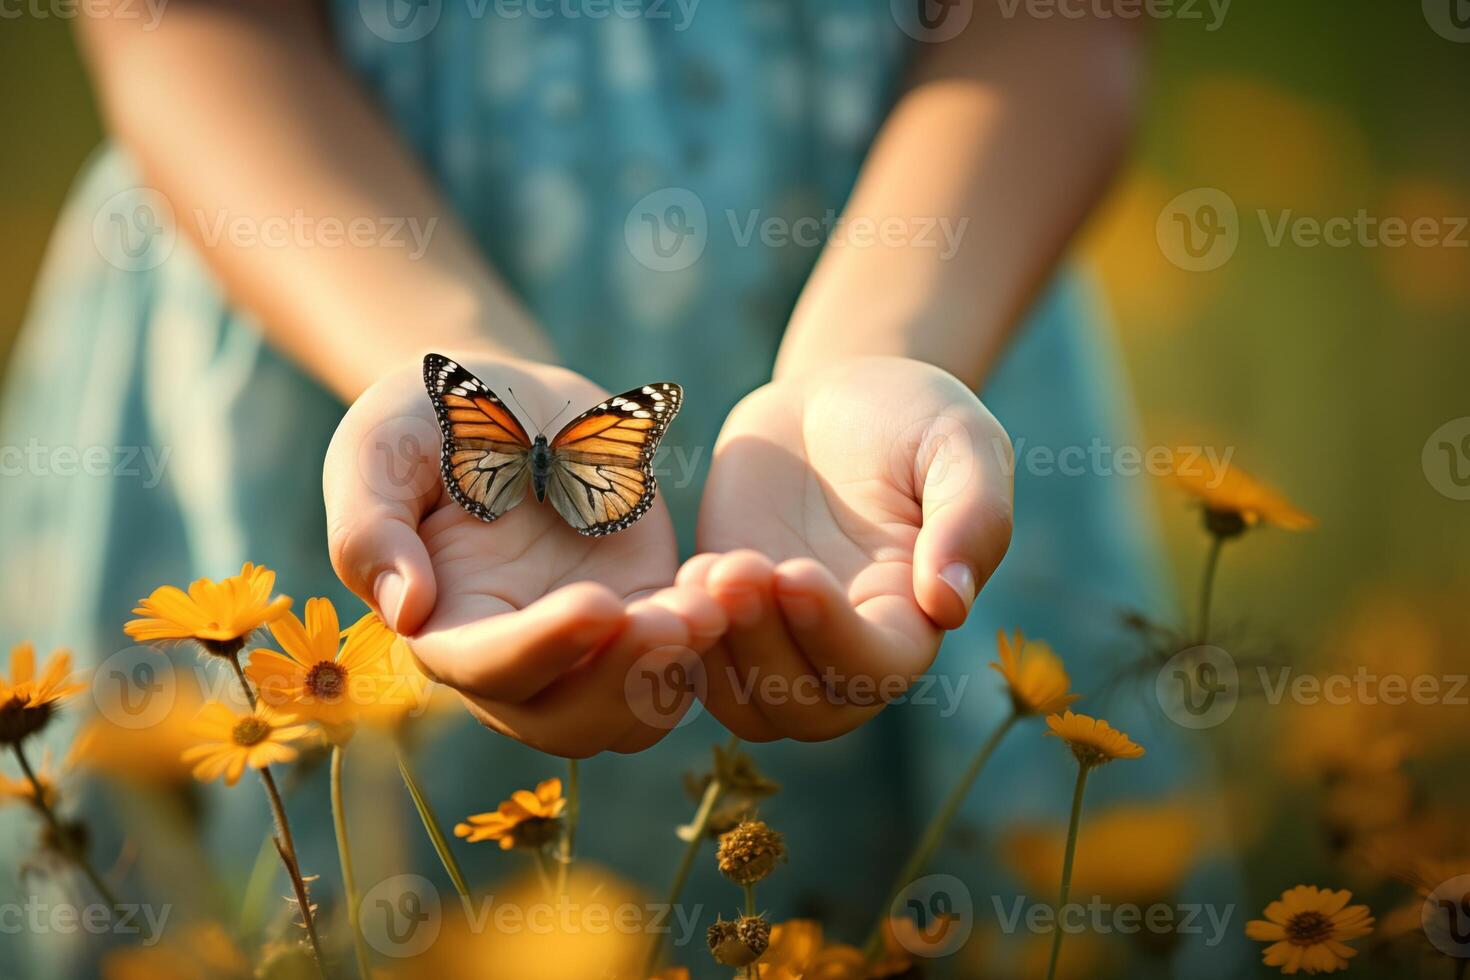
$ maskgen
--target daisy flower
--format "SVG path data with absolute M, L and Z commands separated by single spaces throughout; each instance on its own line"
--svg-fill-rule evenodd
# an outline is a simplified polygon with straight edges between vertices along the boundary
M 1346 890 L 1335 891 L 1302 885 L 1284 892 L 1279 901 L 1271 902 L 1265 909 L 1266 920 L 1251 920 L 1246 927 L 1246 935 L 1251 939 L 1272 943 L 1263 952 L 1264 965 L 1279 967 L 1284 974 L 1294 974 L 1300 970 L 1309 974 L 1330 973 L 1347 967 L 1348 961 L 1357 952 L 1345 942 L 1371 934 L 1374 921 L 1366 905 L 1347 906 L 1352 894 Z
M 1111 727 L 1106 721 L 1068 711 L 1063 714 L 1053 714 L 1046 719 L 1049 730 L 1046 734 L 1064 739 L 1082 766 L 1091 767 L 1118 759 L 1135 759 L 1144 755 L 1144 749 L 1136 744 L 1124 733 Z
M 276 574 L 267 568 L 246 562 L 239 575 L 216 581 L 202 577 L 191 584 L 187 593 L 171 585 L 162 586 L 140 601 L 133 613 L 141 618 L 129 621 L 124 628 L 126 635 L 140 643 L 194 640 L 210 653 L 228 657 L 239 652 L 249 634 L 283 616 L 291 606 L 291 599 L 283 596 L 272 597 Z
M 1237 468 L 1227 465 L 1217 471 L 1205 466 L 1197 455 L 1176 452 L 1170 472 L 1175 482 L 1189 494 L 1201 502 L 1205 510 L 1206 524 L 1213 533 L 1231 537 L 1262 522 L 1286 530 L 1303 530 L 1316 526 L 1315 518 L 1293 506 L 1284 496 Z
M 194 776 L 205 783 L 223 775 L 227 785 L 234 786 L 246 768 L 263 769 L 271 764 L 291 762 L 298 752 L 289 744 L 309 734 L 309 726 L 295 724 L 295 718 L 260 707 L 244 714 L 238 714 L 219 702 L 207 702 L 193 724 L 193 732 L 202 743 L 185 750 L 181 759 L 194 765 Z
M 454 828 L 456 836 L 475 842 L 498 839 L 501 848 L 506 850 L 517 847 L 538 848 L 557 837 L 558 825 L 567 803 L 562 794 L 562 781 L 557 777 L 539 783 L 535 791 L 519 790 L 500 804 L 496 811 L 469 816 Z
M 1047 644 L 1034 641 L 1028 642 L 1020 631 L 1016 631 L 1012 639 L 1000 630 L 997 635 L 998 661 L 988 665 L 1001 674 L 1005 681 L 1016 714 L 1024 716 L 1054 714 L 1079 698 L 1078 694 L 1069 694 L 1070 681 L 1060 659 Z
M 67 650 L 57 650 L 47 659 L 38 675 L 36 669 L 34 645 L 26 641 L 11 649 L 9 679 L 0 674 L 0 744 L 16 744 L 42 729 L 53 715 L 57 705 L 86 687 L 71 682 L 71 656 Z
M 314 598 L 307 601 L 305 623 L 289 611 L 270 625 L 272 635 L 285 653 L 262 649 L 252 651 L 246 671 L 264 703 L 322 725 L 335 742 L 344 740 L 365 709 L 382 700 L 395 687 L 385 659 L 394 638 L 389 630 L 367 628 L 371 613 L 343 633 L 339 631 L 338 613 L 327 598 Z

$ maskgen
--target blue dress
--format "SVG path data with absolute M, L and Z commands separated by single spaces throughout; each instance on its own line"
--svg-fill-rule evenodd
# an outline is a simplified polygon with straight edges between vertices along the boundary
M 339 0 L 331 16 L 341 54 L 432 174 L 461 220 L 575 369 L 613 391 L 659 377 L 679 380 L 690 394 L 669 444 L 711 447 L 729 407 L 767 378 L 786 319 L 818 250 L 751 244 L 742 234 L 749 217 L 819 217 L 840 209 L 914 47 L 883 0 L 751 0 L 696 4 L 692 16 L 671 0 L 645 0 L 646 15 L 568 16 L 561 5 L 488 7 L 459 0 Z M 2 444 L 108 448 L 112 465 L 104 476 L 43 464 L 6 479 L 0 511 L 2 641 L 70 646 L 94 664 L 128 645 L 120 630 L 135 600 L 159 584 L 232 574 L 247 559 L 279 569 L 281 590 L 359 609 L 327 565 L 319 463 L 343 407 L 262 340 L 159 210 L 124 153 L 105 146 L 89 164 L 62 218 L 5 384 Z M 1006 708 L 996 676 L 987 669 L 998 627 L 1046 638 L 1066 657 L 1078 691 L 1101 692 L 1127 648 L 1119 611 L 1170 612 L 1142 482 L 1096 473 L 1066 476 L 1022 469 L 1016 475 L 1017 524 L 1013 548 L 965 627 L 946 638 L 928 697 L 892 707 L 865 728 L 828 743 L 758 745 L 752 755 L 785 788 L 761 813 L 788 836 L 792 862 L 761 887 L 761 903 L 778 918 L 819 913 L 833 935 L 858 941 L 913 836 Z M 982 396 L 1019 443 L 1031 448 L 1137 444 L 1117 358 L 1087 278 L 1065 271 L 1040 300 Z M 673 826 L 691 813 L 679 774 L 703 769 L 724 731 L 705 715 L 639 757 L 604 756 L 584 763 L 581 853 L 661 892 L 675 864 Z M 420 754 L 419 768 L 443 818 L 490 809 L 511 790 L 561 772 L 562 765 L 463 719 Z M 1069 762 L 1033 721 L 1009 739 L 964 807 L 961 839 L 984 839 L 1016 820 L 1062 818 L 1070 791 Z M 1162 797 L 1210 782 L 1198 753 L 1141 696 L 1085 701 L 1147 746 L 1148 756 L 1093 781 L 1089 808 L 1123 797 Z M 266 816 L 258 794 L 239 787 L 213 812 L 209 841 L 228 872 L 244 875 Z M 977 931 L 995 923 L 988 895 L 1017 893 L 985 850 L 972 845 L 945 852 L 935 865 L 959 876 L 972 894 Z M 292 806 L 306 866 L 325 871 L 317 890 L 330 901 L 337 874 L 321 785 L 310 784 Z M 735 909 L 740 896 L 714 873 L 712 859 L 700 862 L 685 899 L 703 906 L 701 925 Z M 691 485 L 665 491 L 684 549 L 688 551 L 707 457 Z M 1185 942 L 1175 958 L 1182 976 L 1228 975 L 1238 960 Z M 80 969 L 42 935 L 28 952 L 32 975 Z M 459 848 L 480 881 L 508 867 L 493 845 Z M 407 800 L 394 793 L 361 820 L 410 820 Z M 674 958 L 709 970 L 701 932 Z M 436 876 L 432 853 L 419 849 L 412 866 Z M 116 831 L 100 828 L 99 850 L 117 845 Z

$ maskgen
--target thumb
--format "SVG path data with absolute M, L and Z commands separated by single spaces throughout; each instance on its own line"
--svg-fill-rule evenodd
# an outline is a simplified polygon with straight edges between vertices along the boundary
M 334 570 L 345 585 L 377 611 L 389 628 L 401 634 L 412 634 L 422 626 L 436 603 L 436 583 L 428 552 L 418 532 L 420 518 L 440 492 L 436 455 L 440 436 L 433 421 L 420 415 L 395 416 L 375 423 L 370 412 L 373 394 L 371 390 L 350 409 L 334 435 L 324 463 L 323 488 L 327 517 L 329 552 Z
M 951 630 L 963 624 L 977 595 L 1003 559 L 1011 539 L 1013 519 L 1012 450 L 1008 436 L 996 420 L 976 400 L 975 411 L 962 418 L 941 415 L 932 420 L 920 442 L 915 459 L 914 485 L 919 488 L 922 520 L 913 555 L 913 590 L 919 606 L 940 629 Z

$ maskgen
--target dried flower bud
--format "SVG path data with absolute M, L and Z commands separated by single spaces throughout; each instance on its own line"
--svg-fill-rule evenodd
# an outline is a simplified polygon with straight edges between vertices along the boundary
M 710 951 L 716 962 L 726 966 L 743 967 L 755 962 L 769 947 L 771 926 L 762 916 L 741 916 L 733 921 L 717 920 L 707 931 L 707 941 Z
M 786 851 L 782 835 L 758 820 L 747 820 L 720 837 L 717 856 L 719 870 L 726 878 L 739 885 L 748 886 L 761 881 L 771 873 L 777 862 L 785 859 Z

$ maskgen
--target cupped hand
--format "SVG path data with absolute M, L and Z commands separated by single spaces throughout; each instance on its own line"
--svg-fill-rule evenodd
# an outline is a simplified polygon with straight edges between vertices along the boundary
M 729 631 L 705 657 L 707 706 L 731 731 L 748 740 L 832 738 L 855 728 L 905 691 L 933 662 L 944 630 L 961 626 L 978 591 L 1002 559 L 1011 537 L 1011 446 L 1003 429 L 962 382 L 932 365 L 900 358 L 866 358 L 831 367 L 815 375 L 782 378 L 754 391 L 731 412 L 719 438 L 699 515 L 699 552 L 677 574 L 680 585 L 701 587 L 719 602 L 729 618 Z
M 681 690 L 661 690 L 662 678 L 678 679 L 683 671 L 665 669 L 678 662 L 687 665 L 723 631 L 726 617 L 702 588 L 673 586 L 678 556 L 672 523 L 661 500 L 634 526 L 602 538 L 583 537 L 567 525 L 549 504 L 529 497 L 491 524 L 475 518 L 453 501 L 443 487 L 439 465 L 440 435 L 419 365 L 408 365 L 371 386 L 344 415 L 327 453 L 323 478 L 332 562 L 341 580 L 408 640 L 425 672 L 458 690 L 482 723 L 541 750 L 574 758 L 605 750 L 636 751 L 655 743 L 676 724 L 688 699 Z M 608 394 L 584 377 L 563 369 L 521 361 L 457 357 L 511 405 L 512 388 L 527 430 L 533 432 L 571 403 L 561 422 L 602 400 Z

